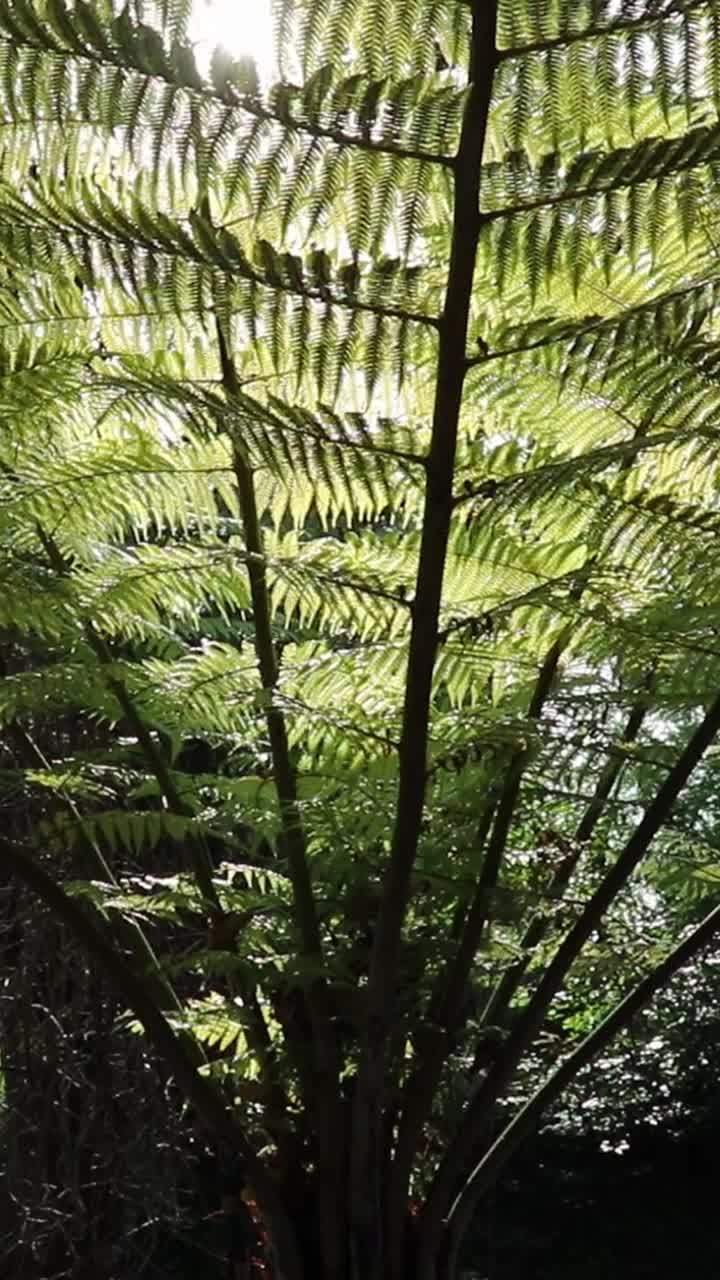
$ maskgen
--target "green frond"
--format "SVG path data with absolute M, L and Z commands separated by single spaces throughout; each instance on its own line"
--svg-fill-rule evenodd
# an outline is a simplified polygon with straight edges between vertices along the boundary
M 72 814 L 60 813 L 39 833 L 45 837 L 50 845 L 59 848 L 71 848 L 83 839 L 95 840 L 111 854 L 119 851 L 137 857 L 151 850 L 164 838 L 181 844 L 203 829 L 203 823 L 159 810 L 135 813 L 124 809 L 74 818 Z
M 6 672 L 0 682 L 2 738 L 20 732 L 42 741 L 45 759 L 5 771 L 39 806 L 32 839 L 64 861 L 96 846 L 119 872 L 118 886 L 89 879 L 72 887 L 100 908 L 170 930 L 207 908 L 182 859 L 190 846 L 209 850 L 219 905 L 247 920 L 235 956 L 203 944 L 168 961 L 168 973 L 206 986 L 183 1024 L 199 1041 L 229 1054 L 237 1078 L 255 1078 L 243 1006 L 226 1001 L 228 979 L 261 991 L 308 976 L 292 968 L 294 883 L 286 879 L 287 830 L 301 831 L 323 932 L 348 935 L 342 898 L 357 867 L 374 879 L 391 843 L 418 640 L 434 649 L 423 668 L 429 733 L 417 744 L 419 791 L 427 783 L 417 868 L 443 878 L 443 913 L 476 875 L 478 803 L 522 761 L 530 813 L 549 805 L 555 785 L 568 810 L 599 778 L 621 717 L 654 663 L 663 735 L 681 733 L 712 692 L 720 596 L 712 569 L 718 532 L 720 337 L 717 217 L 720 168 L 720 19 L 715 1 L 500 0 L 497 62 L 484 137 L 469 138 L 471 5 L 435 0 L 281 0 L 275 7 L 279 82 L 267 85 L 251 60 L 217 49 L 205 69 L 194 60 L 189 0 L 0 0 L 0 623 Z M 481 167 L 480 195 L 463 211 L 462 147 Z M 539 675 L 553 650 L 560 655 L 541 718 L 531 709 Z M 455 341 L 458 260 L 469 300 L 468 333 Z M 510 849 L 509 887 L 518 889 L 522 850 Z M 425 564 L 436 573 L 439 598 L 428 608 Z M 480 211 L 478 255 L 462 267 Z

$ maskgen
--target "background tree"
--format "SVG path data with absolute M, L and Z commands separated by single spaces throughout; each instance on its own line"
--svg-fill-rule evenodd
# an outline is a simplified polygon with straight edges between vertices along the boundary
M 2 842 L 3 861 L 75 935 L 112 982 L 202 1123 L 241 1160 L 269 1224 L 282 1273 L 392 1277 L 449 1275 L 476 1204 L 563 1089 L 715 932 L 712 881 L 693 925 L 666 879 L 703 840 L 720 708 L 714 673 L 718 596 L 711 565 L 717 523 L 715 190 L 720 53 L 715 3 L 471 3 L 287 0 L 276 7 L 280 82 L 263 90 L 252 63 L 217 51 L 205 76 L 187 39 L 188 4 L 0 0 L 3 165 L 0 205 L 2 396 L 3 722 L 35 755 L 12 763 L 13 782 L 48 795 Z M 48 754 L 36 740 L 38 722 L 75 717 L 87 736 Z M 431 1139 L 459 1065 L 469 1078 L 444 1151 Z M 515 1080 L 550 1061 L 548 1079 L 509 1115 Z

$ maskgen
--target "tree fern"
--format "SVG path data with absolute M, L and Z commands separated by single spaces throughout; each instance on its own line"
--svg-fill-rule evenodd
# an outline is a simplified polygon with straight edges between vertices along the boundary
M 438 0 L 277 0 L 275 15 L 280 81 L 264 87 L 251 60 L 217 49 L 205 73 L 188 37 L 189 4 L 0 0 L 0 507 L 3 742 L 28 733 L 41 752 L 7 759 L 33 810 L 4 838 L 3 857 L 84 938 L 205 1119 L 242 1152 L 290 1277 L 448 1276 L 470 1212 L 522 1134 L 611 1033 L 710 936 L 714 915 L 687 942 L 657 926 L 669 956 L 568 1059 L 506 1128 L 500 1109 L 573 964 L 599 989 L 607 956 L 584 946 L 602 916 L 619 921 L 638 883 L 660 895 L 669 883 L 645 855 L 681 791 L 714 774 L 716 707 L 717 340 L 718 14 L 715 0 L 456 4 Z M 466 1109 L 444 1152 L 436 1133 L 444 1075 L 455 1051 L 471 1062 L 488 1025 L 500 1026 L 503 1049 L 490 1067 L 475 1066 Z M 298 1259 L 290 1204 L 268 1176 L 260 1148 L 317 1180 L 318 1256 Z M 136 974 L 154 971 L 146 949 L 129 970 L 112 922 L 124 915 L 153 937 L 163 923 L 163 995 L 155 1004 Z M 573 853 L 549 882 L 538 810 L 553 841 Z M 468 1013 L 472 985 L 486 988 L 492 1023 Z M 212 749 L 209 767 L 189 767 L 186 743 Z M 572 874 L 581 899 L 558 903 Z

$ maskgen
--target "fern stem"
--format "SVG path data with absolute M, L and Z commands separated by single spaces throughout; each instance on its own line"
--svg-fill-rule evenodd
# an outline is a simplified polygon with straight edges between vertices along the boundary
M 562 895 L 567 887 L 583 852 L 604 811 L 613 788 L 626 762 L 624 755 L 609 759 L 601 773 L 589 803 L 579 822 L 573 838 L 574 850 L 557 868 L 548 891 L 553 900 Z M 502 1020 L 520 984 L 529 964 L 531 951 L 540 944 L 549 927 L 549 919 L 540 913 L 531 920 L 520 942 L 522 958 L 507 969 L 490 998 L 481 1018 L 481 1026 L 495 1025 Z M 632 707 L 624 730 L 620 738 L 620 744 L 630 744 L 636 740 L 647 712 L 647 701 L 640 701 Z M 649 679 L 645 687 L 651 686 Z
M 192 817 L 192 811 L 183 801 L 164 756 L 122 680 L 111 671 L 115 661 L 108 645 L 90 621 L 83 622 L 84 634 L 105 673 L 107 687 L 115 698 L 135 736 L 147 763 L 170 810 L 179 816 Z M 188 842 L 192 869 L 202 897 L 215 911 L 220 911 L 220 904 L 213 880 L 210 856 L 204 841 L 193 836 Z M 37 532 L 52 568 L 59 576 L 67 576 L 67 563 L 52 535 L 38 525 Z
M 192 816 L 192 811 L 183 801 L 162 752 L 153 738 L 124 683 L 114 675 L 106 675 L 106 682 L 117 701 L 138 741 L 146 761 L 171 812 L 183 816 Z M 270 1092 L 271 1104 L 276 1110 L 284 1101 L 284 1095 L 272 1062 L 270 1039 L 262 1011 L 254 988 L 241 980 L 240 994 L 248 1019 L 247 1034 Z M 213 879 L 211 858 L 205 840 L 192 836 L 188 842 L 191 865 L 199 890 L 216 918 L 224 915 Z M 141 937 L 136 940 L 134 949 L 140 959 L 153 961 L 158 980 L 171 999 L 173 1008 L 181 1008 L 180 1002 L 162 972 L 149 942 L 138 928 Z M 104 640 L 90 623 L 86 622 L 84 628 L 86 637 L 100 664 L 106 671 L 113 665 L 113 656 Z M 66 562 L 53 538 L 39 526 L 38 532 L 51 565 L 57 573 L 67 574 Z M 113 876 L 93 841 L 94 859 L 107 869 L 108 878 L 113 882 Z M 192 1041 L 191 1049 L 203 1059 L 202 1049 Z M 158 1001 L 160 1008 L 167 1007 L 167 997 Z M 125 922 L 125 929 L 130 930 L 133 922 Z M 284 1138 L 281 1132 L 278 1142 L 282 1145 Z
M 423 1253 L 435 1257 L 444 1229 L 444 1219 L 456 1189 L 486 1125 L 489 1111 L 512 1079 L 516 1068 L 541 1027 L 551 1002 L 561 988 L 569 970 L 644 856 L 656 833 L 666 821 L 675 801 L 707 749 L 720 731 L 720 695 L 714 702 L 670 771 L 610 870 L 589 899 L 543 974 L 532 998 L 494 1067 L 479 1087 L 463 1116 L 462 1127 L 450 1144 L 433 1182 L 422 1216 L 421 1233 Z
M 582 461 L 589 471 L 600 471 L 618 463 L 623 463 L 649 451 L 684 440 L 685 426 L 681 425 L 663 431 L 659 430 L 643 436 L 637 432 L 633 438 L 587 450 Z M 493 495 L 494 501 L 508 493 L 518 492 L 524 484 L 540 485 L 555 478 L 558 482 L 566 477 L 573 468 L 574 460 L 566 456 L 559 459 L 525 471 L 518 471 L 493 481 Z M 487 497 L 487 481 L 471 493 L 458 495 L 454 503 L 458 507 L 467 502 Z M 697 429 L 697 436 L 704 432 L 708 438 L 717 439 L 717 429 L 713 426 L 702 426 Z M 528 591 L 524 599 L 531 598 Z
M 269 700 L 265 713 L 281 822 L 281 842 L 292 886 L 296 922 L 302 955 L 314 968 L 305 996 L 313 1034 L 312 1050 L 317 1071 L 304 1073 L 307 1099 L 315 1123 L 321 1172 L 319 1204 L 325 1265 L 328 1277 L 342 1276 L 345 1252 L 343 1177 L 344 1169 L 343 1112 L 336 1047 L 329 1018 L 323 948 L 308 860 L 306 838 L 298 802 L 296 773 L 291 760 L 285 716 L 273 700 L 279 677 L 279 668 L 273 640 L 270 601 L 266 577 L 264 551 L 252 471 L 236 439 L 232 438 L 233 462 L 244 537 L 253 612 L 255 646 L 262 688 Z M 239 394 L 240 384 L 220 318 L 215 319 L 224 389 L 230 402 Z
M 591 26 L 576 32 L 567 32 L 557 36 L 528 43 L 523 45 L 501 48 L 498 53 L 498 62 L 525 58 L 529 55 L 563 49 L 579 42 L 592 41 L 603 37 L 630 32 L 649 30 L 669 19 L 683 16 L 694 10 L 710 8 L 710 0 L 679 0 L 676 4 L 667 8 L 661 13 L 632 18 L 621 19 L 602 25 Z
M 295 772 L 291 760 L 288 736 L 283 711 L 271 700 L 265 711 L 279 805 L 284 848 L 293 885 L 297 927 L 305 955 L 322 960 L 323 950 L 307 856 L 306 843 L 298 802 Z M 250 585 L 257 656 L 262 688 L 272 699 L 279 679 L 279 670 L 273 642 L 269 599 L 265 571 L 263 547 L 251 470 L 239 447 L 233 445 L 233 461 L 247 553 L 247 568 Z
M 633 154 L 633 149 L 628 148 L 624 153 L 617 151 L 612 155 L 616 162 L 614 174 L 606 181 L 574 187 L 570 186 L 556 193 L 535 196 L 507 205 L 482 211 L 482 225 L 489 225 L 501 219 L 510 219 L 545 209 L 554 209 L 566 204 L 571 204 L 616 192 L 635 186 L 644 179 L 648 183 L 663 176 L 663 169 L 658 164 L 644 175 L 637 172 L 628 173 L 628 160 Z M 698 168 L 703 161 L 698 159 L 697 148 L 687 145 L 685 154 L 679 157 L 675 153 L 677 149 L 676 144 L 670 143 L 667 151 L 672 157 L 672 164 L 668 166 L 668 171 L 677 174 Z M 718 126 L 714 125 L 710 128 L 699 128 L 695 131 L 696 139 L 704 137 L 715 140 Z M 644 143 L 635 152 L 644 150 Z
M 193 105 L 205 102 L 224 108 L 226 112 L 241 113 L 268 124 L 281 126 L 284 130 L 331 142 L 335 145 L 382 155 L 390 155 L 400 160 L 407 160 L 445 166 L 452 166 L 452 156 L 402 144 L 385 137 L 375 140 L 363 132 L 352 133 L 332 125 L 324 125 L 274 110 L 255 96 L 236 94 L 236 100 L 230 103 L 224 93 L 208 84 L 195 86 L 180 83 L 171 73 L 165 74 L 159 69 L 151 72 L 136 65 L 131 67 L 121 56 L 114 57 L 86 45 L 81 51 L 75 46 L 70 53 L 75 63 L 89 62 L 99 67 L 112 67 L 148 82 L 160 82 L 184 93 Z M 29 38 L 27 33 L 14 28 L 12 32 L 13 45 L 19 49 L 25 48 L 44 53 L 58 54 L 58 44 Z M 62 124 L 96 124 L 91 120 L 69 121 Z M 152 127 L 139 120 L 134 123 L 134 129 Z M 57 116 L 48 116 L 46 122 L 57 125 Z M 35 117 L 27 122 L 36 126 L 39 120 Z
M 530 342 L 519 342 L 512 346 L 490 351 L 486 354 L 468 356 L 466 363 L 468 369 L 490 362 L 528 353 L 559 342 L 574 343 L 586 335 L 618 327 L 631 317 L 641 317 L 647 314 L 654 316 L 664 308 L 707 292 L 709 285 L 715 293 L 719 290 L 720 282 L 717 276 L 711 275 L 662 294 L 657 294 L 650 299 L 624 308 L 614 316 L 593 317 L 576 324 L 566 324 Z M 465 495 L 459 495 L 457 502 L 463 502 Z
M 340 147 L 350 147 L 357 150 L 378 154 L 390 155 L 400 160 L 407 160 L 447 167 L 452 167 L 453 161 L 452 156 L 419 148 L 410 147 L 386 138 L 375 140 L 359 133 L 355 134 L 330 126 L 324 126 L 288 116 L 282 118 L 268 109 L 257 105 L 252 106 L 243 104 L 243 109 L 256 118 L 283 125 L 287 130 L 305 133 L 317 139 L 330 141 Z
M 271 278 L 245 259 L 239 267 L 236 261 L 227 260 L 223 265 L 224 274 L 230 278 L 237 278 L 276 293 L 283 293 L 325 306 L 329 304 L 341 308 L 438 329 L 441 321 L 436 315 L 395 306 L 363 301 L 352 294 L 345 292 L 332 293 L 329 289 L 288 283 L 278 278 Z M 72 229 L 80 246 L 100 242 L 109 247 L 120 245 L 125 249 L 141 248 L 156 258 L 165 258 L 182 262 L 194 261 L 202 267 L 218 269 L 217 257 L 208 255 L 188 237 L 182 248 L 160 243 L 148 233 L 142 233 L 139 228 L 131 238 L 97 220 L 91 224 L 84 215 L 81 223 Z M 58 223 L 43 216 L 31 206 L 22 206 L 24 225 L 29 228 L 58 231 Z M 70 221 L 74 220 L 73 208 L 63 210 Z
M 629 1027 L 634 1017 L 644 1008 L 657 992 L 665 988 L 673 976 L 693 959 L 720 929 L 720 906 L 718 906 L 653 970 L 633 988 L 621 1002 L 556 1070 L 502 1131 L 476 1166 L 451 1208 L 448 1220 L 455 1250 L 466 1231 L 478 1202 L 484 1193 L 494 1182 L 499 1172 L 522 1141 L 535 1130 L 542 1116 L 568 1085 L 612 1040 L 618 1033 Z
M 425 502 L 408 659 L 399 762 L 399 782 L 394 830 L 370 961 L 367 1019 L 355 1092 L 351 1157 L 351 1211 L 354 1274 L 382 1274 L 384 1267 L 380 1178 L 383 1161 L 381 1154 L 382 1104 L 388 1036 L 391 1022 L 402 929 L 419 838 L 426 783 L 426 764 L 432 680 L 438 645 L 438 625 L 445 563 L 453 505 L 452 495 L 456 445 L 466 367 L 465 352 L 480 222 L 479 203 L 482 153 L 495 69 L 496 2 L 473 6 L 469 87 L 454 170 L 454 203 L 450 258 L 443 311 L 439 325 L 436 390 L 426 478 Z M 396 1253 L 390 1264 L 397 1270 L 400 1263 Z
M 498 803 L 492 831 L 473 902 L 469 911 L 460 946 L 447 979 L 447 987 L 443 1002 L 443 1019 L 451 1030 L 456 1017 L 475 956 L 491 914 L 492 894 L 497 886 L 504 854 L 528 758 L 528 751 L 515 753 L 511 761 Z M 554 642 L 543 661 L 528 711 L 528 719 L 537 722 L 540 718 L 545 704 L 554 684 L 560 659 L 568 639 L 567 632 Z
M 414 1047 L 417 1064 L 404 1086 L 400 1121 L 395 1152 L 391 1167 L 387 1217 L 393 1263 L 391 1273 L 400 1275 L 405 1232 L 404 1210 L 408 1200 L 411 1174 L 424 1124 L 447 1054 L 448 1035 L 443 1020 L 443 1008 L 449 1008 L 445 998 L 447 981 L 444 973 L 436 984 L 430 1000 L 426 1023 L 416 1037 Z M 475 848 L 482 854 L 496 814 L 496 806 L 492 798 L 487 804 L 478 826 L 474 841 Z M 460 947 L 466 930 L 466 910 L 464 903 L 454 922 L 452 934 Z
M 266 709 L 266 720 L 279 805 L 284 848 L 293 889 L 296 922 L 304 954 L 322 962 L 323 950 L 307 856 L 306 841 L 298 803 L 296 778 L 290 755 L 289 741 L 283 712 L 273 701 L 279 678 L 279 668 L 273 640 L 270 603 L 266 577 L 264 548 L 251 469 L 237 441 L 232 439 L 232 459 L 245 542 L 246 564 L 252 601 L 255 647 L 262 689 L 270 698 Z M 215 323 L 224 388 L 230 401 L 239 395 L 240 385 L 221 322 L 216 315 Z
M 479 841 L 481 848 L 491 830 L 474 897 L 467 915 L 456 952 L 447 971 L 440 975 L 431 1004 L 429 1021 L 437 1031 L 429 1050 L 419 1055 L 419 1065 L 408 1083 L 393 1169 L 394 1203 L 398 1205 L 407 1198 L 413 1158 L 452 1042 L 459 1030 L 465 993 L 474 961 L 490 916 L 493 893 L 496 887 L 528 757 L 528 752 L 514 753 L 496 805 L 487 806 L 483 821 L 485 829 Z M 554 642 L 543 661 L 528 709 L 528 719 L 539 721 L 556 677 L 559 661 L 567 640 L 567 632 Z
M 191 811 L 181 798 L 164 757 L 122 681 L 113 675 L 106 675 L 106 683 L 116 699 L 133 731 L 170 811 L 182 816 L 191 816 Z M 277 1080 L 270 1068 L 267 1029 L 255 993 L 244 988 L 241 995 L 249 1017 L 248 1032 L 275 1102 L 281 1099 Z M 212 877 L 212 865 L 206 843 L 191 837 L 189 844 L 192 867 L 201 894 L 216 915 L 222 915 L 221 905 Z M 107 671 L 113 664 L 112 655 L 105 642 L 90 622 L 84 624 L 86 637 L 101 665 Z M 38 526 L 38 533 L 51 565 L 57 574 L 67 575 L 67 567 L 64 557 L 51 535 Z M 139 958 L 154 958 L 150 944 L 141 936 L 145 945 Z M 165 980 L 163 986 L 173 998 L 177 1007 L 177 998 Z M 94 855 L 105 865 L 99 850 Z M 161 1008 L 168 1002 L 164 999 L 158 1002 Z M 155 968 L 160 970 L 155 958 Z

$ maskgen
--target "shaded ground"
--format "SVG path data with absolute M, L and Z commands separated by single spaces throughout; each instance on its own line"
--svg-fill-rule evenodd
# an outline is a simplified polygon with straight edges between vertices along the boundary
M 676 1138 L 654 1129 L 636 1132 L 623 1156 L 603 1154 L 592 1140 L 570 1140 L 547 1136 L 527 1147 L 515 1164 L 513 1173 L 484 1209 L 468 1249 L 466 1263 L 489 1280 L 676 1280 L 680 1277 L 696 1280 L 720 1275 L 720 1235 L 717 1231 L 720 1119 L 717 1115 L 693 1132 Z

